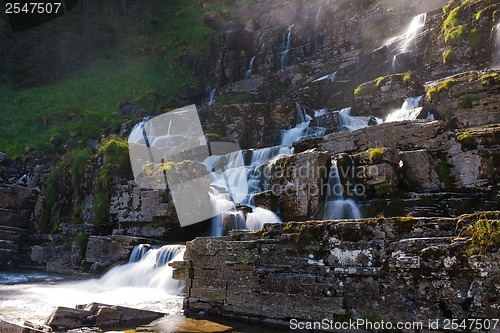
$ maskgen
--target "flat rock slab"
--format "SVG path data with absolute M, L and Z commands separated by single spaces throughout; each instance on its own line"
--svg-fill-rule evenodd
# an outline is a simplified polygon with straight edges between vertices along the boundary
M 63 307 L 58 307 L 47 320 L 47 325 L 56 330 L 61 330 L 82 329 L 82 327 L 92 327 L 101 328 L 114 326 L 114 327 L 132 323 L 136 324 L 149 323 L 166 315 L 158 312 L 137 309 L 120 306 L 115 306 L 97 303 L 90 303 L 92 304 L 80 305 L 74 309 Z

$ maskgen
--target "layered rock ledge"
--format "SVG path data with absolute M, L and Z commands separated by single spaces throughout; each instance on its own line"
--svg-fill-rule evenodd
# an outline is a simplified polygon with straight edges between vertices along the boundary
M 395 322 L 419 321 L 425 324 L 431 319 L 462 318 L 498 318 L 500 304 L 498 297 L 498 279 L 500 275 L 500 250 L 489 248 L 480 255 L 473 255 L 471 237 L 475 234 L 478 220 L 498 223 L 500 212 L 489 212 L 481 215 L 464 215 L 458 218 L 386 218 L 354 220 L 298 222 L 265 225 L 263 229 L 254 233 L 234 231 L 227 237 L 198 238 L 188 243 L 184 261 L 172 263 L 175 278 L 186 280 L 186 294 L 185 309 L 193 311 L 203 311 L 234 317 L 288 325 L 290 319 L 317 321 L 328 319 L 334 321 L 365 318 Z

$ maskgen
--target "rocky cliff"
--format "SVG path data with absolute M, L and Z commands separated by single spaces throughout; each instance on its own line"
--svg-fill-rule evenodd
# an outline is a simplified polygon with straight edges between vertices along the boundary
M 184 88 L 179 104 L 197 102 L 207 141 L 231 141 L 243 148 L 247 159 L 259 149 L 282 143 L 284 134 L 306 118 L 310 128 L 322 130 L 287 143 L 290 153 L 264 162 L 257 170 L 269 173 L 259 181 L 266 185 L 252 196 L 255 206 L 277 212 L 286 224 L 268 225 L 258 233 L 234 233 L 228 238 L 198 238 L 188 244 L 185 261 L 176 265 L 178 278 L 186 279 L 187 308 L 231 315 L 266 318 L 282 322 L 294 316 L 302 319 L 370 317 L 389 320 L 457 317 L 498 318 L 498 303 L 487 294 L 495 294 L 494 280 L 498 275 L 498 218 L 500 177 L 500 116 L 499 27 L 500 13 L 497 1 L 425 1 L 367 0 L 345 1 L 252 1 L 237 7 L 215 1 L 201 1 L 206 9 L 224 5 L 224 10 L 206 14 L 203 21 L 216 32 L 207 41 L 208 55 L 186 57 L 186 65 L 200 77 L 199 86 Z M 56 271 L 88 270 L 97 272 L 127 257 L 134 243 L 184 241 L 209 234 L 210 220 L 190 228 L 180 228 L 170 191 L 139 188 L 132 178 L 126 138 L 135 123 L 127 121 L 116 135 L 101 141 L 77 142 L 57 147 L 65 155 L 50 160 L 34 154 L 16 162 L 1 156 L 0 219 L 0 264 L 19 263 L 43 266 Z M 329 201 L 326 189 L 336 168 L 344 202 L 357 206 L 363 219 L 354 221 L 332 221 L 324 216 Z M 414 112 L 410 120 L 387 121 L 398 110 Z M 364 128 L 350 128 L 345 116 L 363 120 Z M 209 101 L 188 97 L 190 89 L 204 91 Z M 235 228 L 234 219 L 223 220 L 225 232 Z M 416 104 L 408 110 L 401 106 L 410 99 Z M 481 219 L 464 215 L 485 211 Z M 246 217 L 251 211 L 242 205 L 239 212 Z
M 475 242 L 468 240 L 471 235 L 479 235 L 480 226 L 486 220 L 493 224 L 498 223 L 498 211 L 481 215 L 466 215 L 455 218 L 398 218 L 333 221 L 314 221 L 303 223 L 268 224 L 264 229 L 256 233 L 234 232 L 229 237 L 215 238 L 198 238 L 188 243 L 185 261 L 173 263 L 174 277 L 186 280 L 186 308 L 193 311 L 208 311 L 238 318 L 245 318 L 289 326 L 289 320 L 316 321 L 328 320 L 343 322 L 353 319 L 365 319 L 372 322 L 423 322 L 423 330 L 430 329 L 429 320 L 439 320 L 441 331 L 445 331 L 444 324 L 448 318 L 496 318 L 498 314 L 498 301 L 495 284 L 499 274 L 498 253 L 484 249 L 483 255 L 472 255 Z M 408 332 L 419 331 L 408 328 Z

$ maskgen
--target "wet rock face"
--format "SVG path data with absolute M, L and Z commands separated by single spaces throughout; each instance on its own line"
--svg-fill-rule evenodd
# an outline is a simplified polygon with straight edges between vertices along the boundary
M 115 236 L 91 236 L 87 245 L 86 256 L 86 261 L 92 264 L 92 270 L 97 273 L 109 267 L 115 263 L 123 261 L 128 259 L 134 246 L 141 243 L 146 243 L 149 241 L 143 238 L 117 235 Z
M 419 96 L 424 94 L 425 90 L 420 79 L 416 74 L 409 73 L 407 74 L 398 74 L 381 77 L 375 80 L 362 84 L 354 90 L 355 107 L 353 109 L 353 115 L 372 115 L 384 119 L 390 112 L 401 108 L 401 106 L 406 99 L 411 96 Z
M 451 127 L 461 129 L 471 127 L 477 127 L 500 123 L 500 116 L 498 98 L 500 91 L 500 74 L 496 71 L 471 71 L 440 80 L 429 83 L 427 87 L 427 93 L 423 100 L 423 107 L 438 117 L 447 121 Z
M 493 318 L 497 315 L 498 299 L 487 296 L 496 291 L 495 282 L 500 271 L 499 251 L 477 256 L 467 256 L 463 253 L 469 246 L 464 238 L 450 238 L 456 235 L 457 222 L 468 223 L 468 216 L 461 219 L 443 218 L 401 218 L 336 222 L 330 221 L 265 225 L 263 230 L 256 233 L 233 233 L 231 237 L 200 238 L 188 243 L 184 261 L 171 264 L 174 268 L 174 277 L 186 280 L 187 309 L 195 311 L 208 311 L 230 316 L 243 316 L 260 320 L 271 319 L 287 325 L 289 318 L 307 320 L 336 319 L 338 315 L 356 319 L 375 314 L 378 320 L 393 321 L 421 320 L 421 318 L 465 318 L 480 313 L 482 318 Z
M 0 187 L 0 225 L 14 227 L 28 230 L 30 222 L 31 214 L 33 210 L 35 202 L 35 196 L 30 188 L 19 186 L 15 186 L 11 187 Z
M 225 106 L 215 106 L 210 108 L 208 121 L 206 125 L 206 132 L 212 132 L 222 138 L 226 138 L 237 144 L 242 148 L 259 148 L 273 145 L 272 137 L 272 130 L 287 129 L 294 126 L 296 122 L 295 104 L 291 103 L 255 103 L 253 104 L 237 104 Z

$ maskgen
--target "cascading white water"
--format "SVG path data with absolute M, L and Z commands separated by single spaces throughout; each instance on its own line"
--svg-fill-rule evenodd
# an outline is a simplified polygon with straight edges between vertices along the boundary
M 280 62 L 281 68 L 282 70 L 289 66 L 289 58 L 291 49 L 292 29 L 294 25 L 293 24 L 288 26 L 287 30 L 283 33 L 283 38 L 282 40 Z
M 409 120 L 415 120 L 420 114 L 423 108 L 419 106 L 419 103 L 424 96 L 419 96 L 417 97 L 410 97 L 405 100 L 401 108 L 401 109 L 395 111 L 391 113 L 387 116 L 385 121 L 386 123 L 391 122 Z
M 90 291 L 107 291 L 122 287 L 126 287 L 149 288 L 162 290 L 174 295 L 181 295 L 183 288 L 183 281 L 172 280 L 172 268 L 166 264 L 173 260 L 181 260 L 184 252 L 184 246 L 178 245 L 167 245 L 157 248 L 146 246 L 143 245 L 139 250 L 140 244 L 136 252 L 143 252 L 142 257 L 137 261 L 113 268 L 100 278 L 96 280 L 91 280 L 83 283 L 79 286 Z
M 133 248 L 133 250 L 129 259 L 129 263 L 134 263 L 140 261 L 150 248 L 150 246 L 146 244 L 139 244 Z
M 209 97 L 206 103 L 207 106 L 212 106 L 216 103 L 215 102 L 216 89 L 215 88 L 211 90 L 209 94 Z
M 408 29 L 404 35 L 403 38 L 403 42 L 401 45 L 400 49 L 403 51 L 407 50 L 413 41 L 421 30 L 425 25 L 426 19 L 426 13 L 423 13 L 418 15 L 413 18 Z
M 368 126 L 368 122 L 364 120 L 350 115 L 351 109 L 350 107 L 342 109 L 339 113 L 340 119 L 340 126 L 341 130 L 346 131 L 352 131 L 367 127 Z
M 493 41 L 494 45 L 493 44 L 494 50 L 492 56 L 491 68 L 489 69 L 500 69 L 500 23 L 498 23 L 494 28 L 494 37 Z
M 400 54 L 408 52 L 409 49 L 417 36 L 425 25 L 426 19 L 426 13 L 422 13 L 414 17 L 405 33 L 405 34 L 392 39 L 388 44 L 398 43 L 396 48 L 397 54 L 393 56 L 392 61 L 392 71 L 397 73 L 398 69 L 398 57 Z
M 247 79 L 251 77 L 253 73 L 254 62 L 256 57 L 254 55 L 250 60 L 248 71 L 247 69 L 245 73 L 245 78 Z
M 168 245 L 161 247 L 138 245 L 134 249 L 128 263 L 123 265 L 113 267 L 105 274 L 101 278 L 82 281 L 63 282 L 61 277 L 50 277 L 46 274 L 27 274 L 28 281 L 12 281 L 16 284 L 0 284 L 0 306 L 2 319 L 14 322 L 21 323 L 25 320 L 33 320 L 37 322 L 43 322 L 50 314 L 55 307 L 60 306 L 72 308 L 80 304 L 88 304 L 94 302 L 106 304 L 123 306 L 166 313 L 178 313 L 182 306 L 184 282 L 172 279 L 172 268 L 166 264 L 172 261 L 179 261 L 183 259 L 184 245 Z M 52 282 L 45 283 L 46 278 Z M 142 254 L 140 260 L 138 254 Z
M 323 211 L 323 219 L 327 220 L 346 219 L 361 219 L 361 214 L 354 200 L 350 199 L 344 199 L 343 187 L 341 183 L 338 165 L 334 159 L 331 164 L 326 191 L 326 199 Z
M 327 79 L 331 81 L 331 82 L 335 82 L 337 79 L 337 73 L 336 71 L 332 73 L 322 76 L 312 81 L 313 82 L 319 82 Z
M 261 45 L 259 52 L 259 54 L 264 54 L 266 50 L 266 45 L 264 41 Z

